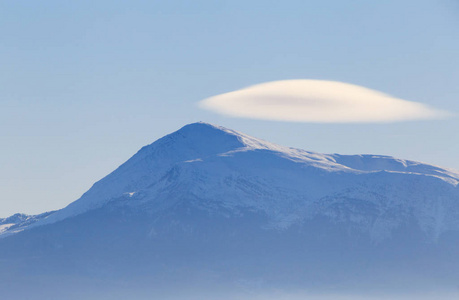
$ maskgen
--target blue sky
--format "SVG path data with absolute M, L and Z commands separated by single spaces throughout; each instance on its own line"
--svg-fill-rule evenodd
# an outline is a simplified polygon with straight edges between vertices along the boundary
M 199 108 L 197 102 L 208 97 L 268 81 L 291 79 L 318 79 L 346 82 L 377 90 L 404 99 L 459 113 L 459 3 L 453 0 L 357 1 L 326 0 L 322 1 L 135 1 L 0 1 L 0 138 L 0 218 L 16 212 L 35 213 L 60 208 L 75 200 L 97 180 L 106 175 L 131 156 L 142 146 L 191 122 L 204 121 L 221 125 L 274 142 L 318 152 L 351 154 L 364 153 L 385 154 L 459 169 L 459 118 L 380 124 L 317 124 L 264 121 L 226 117 Z

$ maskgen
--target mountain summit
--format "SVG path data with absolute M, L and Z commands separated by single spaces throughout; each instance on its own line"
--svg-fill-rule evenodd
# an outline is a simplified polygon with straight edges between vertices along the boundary
M 148 286 L 173 287 L 173 282 L 211 284 L 233 287 L 243 283 L 251 287 L 257 282 L 273 287 L 293 285 L 297 288 L 350 287 L 377 287 L 383 285 L 397 288 L 401 285 L 432 288 L 453 286 L 459 279 L 458 264 L 454 258 L 459 254 L 459 176 L 457 172 L 426 164 L 384 156 L 323 154 L 273 144 L 226 128 L 205 123 L 192 123 L 144 147 L 114 171 L 93 185 L 82 197 L 61 210 L 36 216 L 19 215 L 0 221 L 0 260 L 1 278 L 11 286 L 20 286 L 17 276 L 22 276 L 37 289 L 43 282 L 34 276 L 46 272 L 45 285 L 62 275 L 69 280 L 61 286 L 72 290 L 72 282 L 80 282 L 90 278 L 110 283 L 122 281 L 131 289 L 140 282 Z M 5 284 L 4 289 L 9 292 L 14 291 Z M 428 268 L 428 274 L 419 273 Z

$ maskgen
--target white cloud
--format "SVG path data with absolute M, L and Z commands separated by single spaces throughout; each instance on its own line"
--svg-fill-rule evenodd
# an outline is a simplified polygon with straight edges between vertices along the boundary
M 226 115 L 243 118 L 298 122 L 333 123 L 373 123 L 407 121 L 414 120 L 437 119 L 449 116 L 448 112 L 438 110 L 422 104 L 393 97 L 380 92 L 359 86 L 340 82 L 317 80 L 285 80 L 265 83 L 252 86 L 239 90 L 215 96 L 199 102 L 200 107 Z

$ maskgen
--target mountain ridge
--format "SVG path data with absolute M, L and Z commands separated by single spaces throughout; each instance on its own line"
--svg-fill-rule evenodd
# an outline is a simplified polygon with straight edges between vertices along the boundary
M 243 161 L 247 155 L 255 157 L 243 163 L 252 164 L 262 157 L 267 157 L 266 161 L 282 160 L 289 161 L 303 169 L 311 168 L 315 172 L 325 171 L 330 174 L 340 173 L 357 175 L 362 174 L 380 173 L 384 172 L 436 177 L 457 188 L 459 181 L 459 175 L 452 171 L 435 166 L 407 160 L 397 159 L 389 156 L 373 155 L 355 155 L 321 154 L 294 148 L 281 146 L 249 136 L 240 132 L 203 122 L 199 122 L 186 125 L 180 129 L 142 148 L 134 155 L 111 173 L 94 184 L 81 198 L 62 209 L 51 213 L 36 215 L 27 222 L 18 222 L 8 227 L 4 225 L 0 235 L 7 236 L 29 228 L 54 223 L 100 207 L 115 199 L 126 197 L 130 199 L 134 199 L 154 185 L 161 181 L 173 171 L 190 169 L 187 165 L 192 165 L 192 169 L 202 163 L 220 162 L 226 157 L 240 157 Z M 183 178 L 184 183 L 189 179 Z M 311 186 L 311 191 L 316 188 Z
M 377 291 L 456 291 L 459 280 L 459 175 L 452 171 L 430 165 L 378 155 L 354 155 L 322 154 L 277 145 L 225 128 L 203 123 L 191 124 L 144 147 L 123 164 L 91 187 L 81 198 L 58 211 L 32 216 L 18 214 L 0 221 L 0 294 L 11 299 L 153 299 L 184 299 L 183 295 L 174 297 L 177 291 L 189 286 L 191 295 L 198 289 L 215 291 L 217 298 L 237 291 L 241 294 L 262 290 L 302 291 L 363 293 Z M 200 295 L 196 299 L 210 298 Z

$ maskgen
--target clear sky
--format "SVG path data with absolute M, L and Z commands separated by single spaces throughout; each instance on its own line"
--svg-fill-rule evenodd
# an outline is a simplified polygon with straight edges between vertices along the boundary
M 340 0 L 226 1 L 197 0 L 193 1 L 60 1 L 0 1 L 0 218 L 17 212 L 34 213 L 60 208 L 77 199 L 96 181 L 109 173 L 135 153 L 139 148 L 191 122 L 204 121 L 235 129 L 276 143 L 326 153 L 358 154 L 362 153 L 383 154 L 459 169 L 459 118 L 380 124 L 320 124 L 253 120 L 227 117 L 198 108 L 198 101 L 212 96 L 268 81 L 291 79 L 318 79 L 344 82 L 370 88 L 404 99 L 418 102 L 443 110 L 459 113 L 459 2 L 452 0 L 430 0 L 344 1 Z

